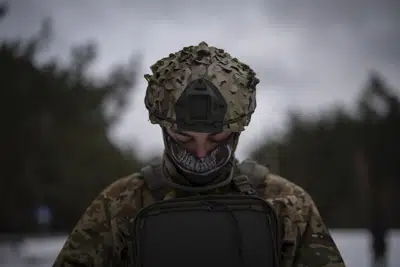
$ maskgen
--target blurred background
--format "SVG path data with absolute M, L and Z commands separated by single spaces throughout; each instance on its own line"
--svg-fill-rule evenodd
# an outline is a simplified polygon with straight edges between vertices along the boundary
M 136 171 L 163 151 L 160 128 L 149 123 L 143 102 L 145 90 L 144 75 L 156 60 L 189 45 L 195 45 L 202 41 L 225 50 L 254 68 L 261 80 L 258 92 L 258 106 L 250 127 L 243 135 L 237 153 L 239 160 L 251 157 L 268 166 L 275 172 L 304 187 L 313 196 L 349 267 L 373 266 L 373 261 L 386 262 L 389 267 L 400 267 L 400 219 L 398 195 L 400 179 L 400 1 L 392 0 L 281 1 L 275 0 L 204 0 L 200 1 L 178 0 L 79 0 L 15 0 L 0 3 L 0 84 L 2 129 L 0 133 L 1 151 L 0 208 L 0 266 L 51 266 L 67 235 L 91 201 L 103 188 L 118 178 Z

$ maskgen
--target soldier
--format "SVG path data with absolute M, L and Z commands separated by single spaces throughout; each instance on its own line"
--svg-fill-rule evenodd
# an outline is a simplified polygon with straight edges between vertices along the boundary
M 204 41 L 198 45 L 187 47 L 160 60 L 151 67 L 152 75 L 144 75 L 148 83 L 145 102 L 152 124 L 160 124 L 164 139 L 165 149 L 161 162 L 144 167 L 140 172 L 118 180 L 106 188 L 90 205 L 69 236 L 55 262 L 54 266 L 224 266 L 299 266 L 338 267 L 346 266 L 310 195 L 300 187 L 279 176 L 269 173 L 268 169 L 250 160 L 239 163 L 234 157 L 240 134 L 249 123 L 256 106 L 256 86 L 259 82 L 253 70 L 221 49 L 209 46 Z
M 367 206 L 369 210 L 370 222 L 369 228 L 372 238 L 371 246 L 373 253 L 372 262 L 372 266 L 387 266 L 387 253 L 388 249 L 387 238 L 390 227 L 394 218 L 393 214 L 395 195 L 395 189 L 400 175 L 398 169 L 398 160 L 400 156 L 398 138 L 400 131 L 400 101 L 380 77 L 377 73 L 373 72 L 360 102 L 363 122 L 361 130 L 364 136 L 362 157 L 364 161 L 364 173 L 361 177 L 367 180 L 369 187 L 369 202 Z M 375 103 L 382 103 L 381 107 Z

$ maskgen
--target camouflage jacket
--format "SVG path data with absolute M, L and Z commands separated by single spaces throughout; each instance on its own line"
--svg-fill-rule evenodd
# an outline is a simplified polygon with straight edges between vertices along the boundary
M 87 266 L 133 266 L 133 249 L 129 241 L 131 237 L 129 228 L 138 210 L 143 206 L 149 205 L 155 201 L 141 175 L 137 173 L 118 180 L 105 189 L 92 203 L 87 209 L 67 239 L 53 266 L 58 267 Z M 265 199 L 275 208 L 283 226 L 283 235 L 281 261 L 281 267 L 295 266 L 300 267 L 345 267 L 344 262 L 331 236 L 323 222 L 315 204 L 309 194 L 300 187 L 279 176 L 270 174 L 266 176 L 263 190 Z

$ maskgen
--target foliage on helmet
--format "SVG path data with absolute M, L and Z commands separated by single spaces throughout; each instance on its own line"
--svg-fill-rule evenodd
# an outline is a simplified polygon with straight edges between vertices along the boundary
M 154 124 L 159 124 L 165 127 L 177 128 L 177 123 L 176 104 L 184 91 L 192 82 L 198 79 L 204 79 L 210 82 L 215 86 L 222 96 L 226 103 L 226 112 L 224 116 L 222 129 L 225 131 L 232 131 L 236 132 L 243 131 L 245 127 L 250 123 L 251 116 L 254 112 L 256 107 L 256 87 L 259 82 L 254 71 L 247 65 L 234 58 L 223 50 L 215 47 L 209 46 L 203 41 L 199 45 L 186 47 L 175 53 L 171 53 L 169 56 L 158 61 L 151 67 L 152 74 L 146 74 L 145 77 L 148 83 L 145 100 L 145 105 L 149 112 L 150 121 Z

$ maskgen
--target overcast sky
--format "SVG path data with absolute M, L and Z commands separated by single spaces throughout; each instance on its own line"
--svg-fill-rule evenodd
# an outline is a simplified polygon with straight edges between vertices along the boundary
M 159 59 L 188 45 L 194 45 L 204 40 L 210 45 L 222 48 L 254 68 L 261 80 L 258 92 L 258 106 L 250 127 L 243 135 L 238 151 L 239 158 L 245 157 L 265 136 L 284 126 L 287 108 L 300 107 L 304 112 L 316 113 L 334 103 L 352 104 L 370 69 L 377 69 L 386 77 L 391 85 L 400 87 L 400 1 L 396 0 L 312 0 L 283 1 L 279 0 L 203 0 L 199 1 L 183 0 L 23 0 L 13 0 L 9 16 L 0 26 L 0 37 L 30 36 L 37 31 L 43 17 L 52 17 L 54 24 L 55 38 L 49 53 L 63 57 L 67 56 L 71 46 L 90 40 L 98 41 L 100 54 L 95 67 L 96 73 L 103 73 L 115 63 L 124 62 L 134 53 L 139 52 L 143 55 L 137 89 L 131 97 L 130 107 L 112 134 L 115 141 L 135 144 L 137 150 L 144 158 L 162 149 L 161 133 L 158 127 L 150 124 L 143 103 L 145 88 L 143 74 L 149 73 L 149 66 Z

